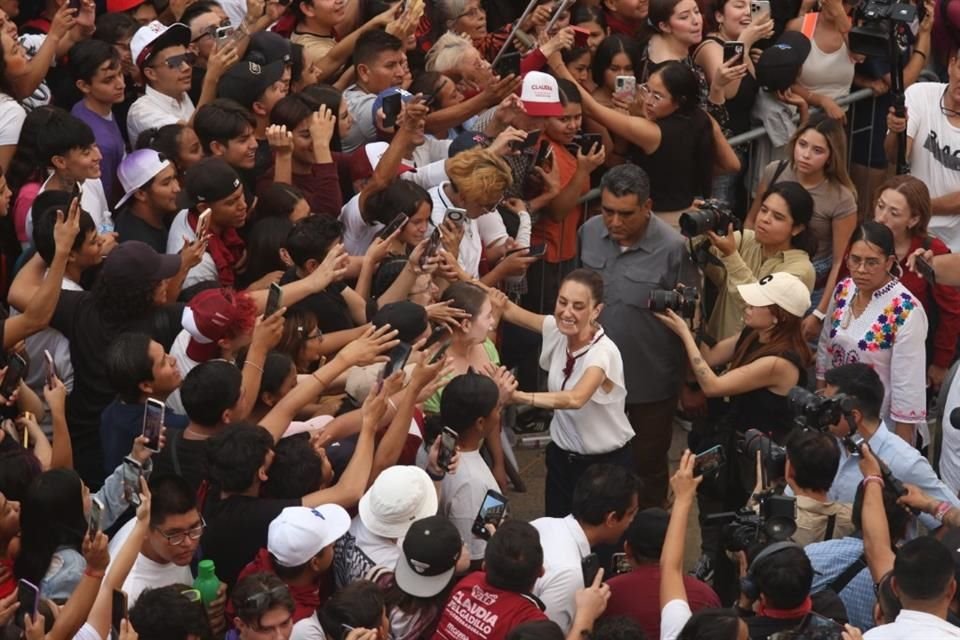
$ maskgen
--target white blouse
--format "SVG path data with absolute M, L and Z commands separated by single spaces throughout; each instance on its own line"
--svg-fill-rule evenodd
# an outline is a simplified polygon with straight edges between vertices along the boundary
M 555 410 L 550 427 L 551 440 L 563 450 L 579 454 L 592 455 L 612 452 L 622 447 L 635 436 L 625 413 L 626 393 L 622 358 L 619 349 L 609 337 L 602 335 L 587 346 L 571 354 L 572 367 L 568 366 L 568 338 L 558 330 L 555 315 L 545 316 L 542 331 L 543 340 L 539 364 L 548 372 L 547 387 L 549 392 L 568 391 L 574 389 L 588 368 L 597 367 L 603 370 L 606 377 L 614 385 L 609 392 L 600 387 L 580 409 Z
M 862 362 L 875 369 L 884 385 L 885 393 L 881 417 L 891 426 L 894 422 L 917 424 L 923 433 L 926 426 L 926 349 L 927 319 L 921 304 L 899 280 L 894 280 L 876 291 L 859 317 L 853 317 L 852 306 L 857 287 L 849 277 L 838 283 L 828 309 L 818 347 L 816 369 L 818 381 L 824 379 L 827 370 L 849 363 Z

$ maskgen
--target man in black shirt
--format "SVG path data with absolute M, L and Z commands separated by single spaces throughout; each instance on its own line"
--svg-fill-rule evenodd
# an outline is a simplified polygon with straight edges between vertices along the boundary
M 117 203 L 116 228 L 120 242 L 138 240 L 150 246 L 159 253 L 166 253 L 169 221 L 179 210 L 176 201 L 180 188 L 175 165 L 153 149 L 140 149 L 125 156 L 118 169 L 118 177 L 125 194 Z

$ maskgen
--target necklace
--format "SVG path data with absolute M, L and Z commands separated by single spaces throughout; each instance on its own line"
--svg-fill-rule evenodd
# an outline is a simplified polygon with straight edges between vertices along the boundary
M 587 345 L 579 350 L 572 353 L 569 348 L 569 340 L 566 352 L 566 362 L 563 370 L 564 378 L 561 387 L 561 391 L 564 390 L 567 383 L 573 372 L 576 361 L 588 353 L 591 348 L 605 335 L 602 327 L 599 327 L 592 341 Z

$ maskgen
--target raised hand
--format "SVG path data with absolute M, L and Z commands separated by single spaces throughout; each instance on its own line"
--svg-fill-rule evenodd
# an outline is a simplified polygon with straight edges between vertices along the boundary
M 364 366 L 378 362 L 385 362 L 389 359 L 384 354 L 398 344 L 399 340 L 395 339 L 398 332 L 394 330 L 387 324 L 375 330 L 373 326 L 369 327 L 360 338 L 345 346 L 336 356 L 352 366 Z

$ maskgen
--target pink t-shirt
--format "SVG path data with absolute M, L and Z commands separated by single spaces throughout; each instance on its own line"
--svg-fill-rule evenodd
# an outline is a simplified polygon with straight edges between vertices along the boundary
M 21 187 L 14 204 L 13 215 L 15 230 L 17 238 L 21 243 L 32 244 L 32 238 L 28 237 L 26 230 L 26 219 L 40 190 L 41 186 L 41 182 L 29 182 Z

